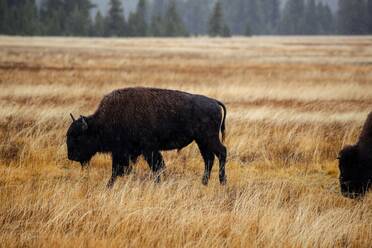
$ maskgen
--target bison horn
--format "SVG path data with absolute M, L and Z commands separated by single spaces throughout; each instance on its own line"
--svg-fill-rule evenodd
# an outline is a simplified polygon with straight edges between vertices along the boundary
M 82 127 L 83 131 L 84 131 L 88 129 L 88 125 L 84 116 L 81 116 L 82 122 Z
M 71 112 L 70 115 L 73 121 L 75 121 L 75 119 L 73 115 L 72 114 Z

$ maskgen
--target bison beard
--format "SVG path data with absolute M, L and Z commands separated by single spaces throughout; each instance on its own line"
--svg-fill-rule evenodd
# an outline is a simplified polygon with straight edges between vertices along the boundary
M 85 164 L 97 153 L 112 153 L 112 175 L 108 183 L 108 187 L 112 187 L 117 177 L 131 172 L 130 160 L 135 162 L 138 156 L 143 155 L 149 166 L 156 176 L 156 181 L 160 181 L 160 172 L 166 167 L 160 151 L 166 150 L 181 149 L 195 140 L 199 148 L 205 164 L 205 170 L 202 179 L 202 184 L 207 185 L 209 179 L 215 156 L 219 159 L 219 179 L 221 184 L 225 184 L 226 180 L 225 172 L 226 154 L 226 148 L 219 140 L 219 131 L 224 136 L 226 112 L 225 106 L 219 101 L 200 95 L 196 95 L 178 91 L 149 88 L 129 88 L 116 90 L 104 97 L 95 113 L 86 117 L 81 116 L 77 121 L 72 116 L 73 121 L 67 132 L 68 159 Z M 222 116 L 221 106 L 224 112 Z
M 368 189 L 372 187 L 372 111 L 368 116 L 363 128 L 357 144 L 350 146 L 346 146 L 340 151 L 339 158 L 340 181 L 340 185 L 341 191 L 344 196 L 352 198 L 359 197 L 364 195 Z

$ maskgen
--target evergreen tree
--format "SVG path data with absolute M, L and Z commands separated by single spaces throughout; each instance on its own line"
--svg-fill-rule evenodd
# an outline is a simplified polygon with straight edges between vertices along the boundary
M 282 34 L 290 34 L 288 35 L 297 34 L 303 34 L 304 18 L 303 20 L 304 13 L 304 9 L 305 9 L 303 0 L 288 0 L 285 4 L 283 11 L 283 12 L 280 23 L 279 32 Z
M 245 22 L 249 22 L 248 18 L 247 9 L 247 2 L 249 1 L 241 0 L 221 0 L 222 8 L 224 11 L 224 17 L 227 24 L 231 28 L 231 32 L 234 34 L 242 34 L 244 33 L 244 29 L 245 27 L 243 26 Z M 212 10 L 213 12 L 213 8 L 212 6 Z M 212 12 L 210 15 L 211 16 Z
M 280 7 L 279 0 L 271 0 L 271 5 L 270 22 L 272 30 L 272 33 L 276 33 L 279 25 L 280 17 Z
M 252 35 L 252 31 L 250 26 L 249 23 L 246 23 L 244 35 L 247 36 L 251 36 Z
M 187 0 L 189 1 L 185 2 L 184 11 L 182 12 L 184 21 L 187 28 L 192 34 L 198 35 L 207 33 L 208 21 L 208 17 L 210 13 L 210 4 L 209 6 L 210 1 L 206 0 L 201 1 L 199 0 Z
M 221 35 L 223 27 L 223 20 L 222 12 L 221 3 L 218 1 L 215 5 L 210 18 L 209 21 L 209 23 L 208 34 L 213 37 Z
M 0 33 L 3 34 L 7 34 L 8 32 L 8 26 L 7 28 L 8 20 L 8 16 L 9 10 L 7 2 L 7 0 L 0 0 Z
M 164 15 L 164 11 L 166 7 L 165 0 L 154 0 L 152 6 L 152 16 L 155 17 L 160 17 Z
M 334 18 L 331 10 L 329 6 L 320 2 L 320 3 L 317 4 L 317 19 L 319 24 L 319 28 L 318 33 L 321 34 L 333 34 L 335 33 L 334 22 Z
M 319 21 L 317 13 L 317 11 L 319 8 L 317 9 L 317 4 L 316 6 L 315 0 L 308 0 L 305 8 L 304 19 L 304 34 L 313 35 L 318 34 L 319 30 Z
M 224 24 L 222 32 L 222 37 L 231 37 L 231 32 L 229 28 L 226 24 Z
M 264 27 L 264 23 L 263 19 L 265 18 L 264 15 L 264 11 L 263 13 L 264 8 L 261 8 L 261 4 L 262 4 L 261 0 L 252 0 L 248 1 L 248 12 L 247 10 L 248 17 L 248 21 L 251 25 L 253 35 L 254 34 L 261 34 L 266 32 L 266 27 Z
M 367 0 L 367 18 L 366 16 L 367 24 L 367 30 L 368 34 L 372 34 L 372 0 Z
M 3 24 L 7 34 L 16 35 L 35 35 L 38 31 L 38 15 L 35 0 L 23 0 L 15 2 L 9 2 L 3 6 L 7 7 L 7 12 L 4 17 L 6 22 Z
M 255 23 L 256 28 L 255 33 L 260 34 L 271 34 L 275 33 L 277 28 L 280 14 L 279 13 L 279 4 L 278 0 L 265 0 L 255 1 L 251 0 L 252 4 L 251 2 L 250 7 L 256 9 L 256 14 L 255 12 L 253 18 L 251 18 L 250 22 L 254 21 Z
M 71 14 L 70 13 L 69 18 L 67 21 L 67 28 L 66 33 L 67 35 L 76 36 L 85 36 L 89 35 L 89 31 L 91 30 L 91 21 L 90 16 L 85 14 L 83 10 L 80 10 L 79 6 L 77 5 L 76 5 L 73 10 Z
M 105 25 L 105 35 L 108 36 L 122 36 L 127 35 L 128 32 L 123 10 L 122 4 L 120 0 L 110 0 L 110 7 L 106 18 Z
M 148 31 L 147 23 L 146 19 L 148 14 L 147 11 L 147 5 L 146 0 L 139 0 L 137 7 L 137 12 L 136 10 L 137 18 L 137 27 L 136 34 L 139 36 L 146 36 Z
M 340 34 L 350 34 L 354 35 L 363 34 L 367 33 L 367 16 L 365 11 L 366 7 L 364 0 L 352 0 L 354 1 L 346 0 L 339 0 L 338 23 L 338 29 Z
M 61 0 L 43 0 L 42 4 L 41 5 L 40 15 L 41 23 L 43 24 L 42 33 L 46 35 L 50 35 L 54 36 L 59 35 L 63 35 L 63 33 L 65 29 L 64 20 L 65 22 L 64 9 L 64 2 Z
M 104 19 L 100 11 L 98 10 L 95 17 L 94 25 L 93 29 L 91 33 L 95 36 L 100 37 L 104 35 L 104 31 L 105 25 Z
M 147 5 L 145 0 L 139 0 L 136 11 L 135 13 L 131 13 L 128 21 L 129 31 L 130 35 L 135 36 L 139 36 L 143 37 L 147 35 L 148 33 L 148 28 L 146 20 L 147 14 Z
M 181 36 L 186 36 L 189 34 L 188 33 L 179 15 L 178 16 L 176 1 L 172 0 L 171 1 L 164 16 L 164 21 L 163 19 L 164 27 L 164 36 L 170 37 Z
M 162 23 L 164 23 L 161 16 L 158 16 L 154 15 L 151 20 L 150 33 L 150 35 L 157 37 L 160 37 L 165 35 L 164 24 Z
M 256 2 L 258 10 L 257 17 L 258 15 L 259 27 L 257 31 L 258 34 L 267 34 L 271 32 L 272 30 L 271 22 L 272 6 L 272 1 L 270 0 L 261 0 Z
M 21 11 L 23 18 L 24 27 L 23 34 L 26 35 L 35 35 L 39 34 L 39 28 L 40 24 L 39 21 L 38 12 L 35 0 L 27 0 L 25 4 L 24 6 L 23 4 L 23 11 Z
M 208 34 L 213 37 L 218 36 L 230 36 L 230 31 L 228 27 L 224 22 L 224 19 L 222 11 L 222 6 L 220 2 L 218 0 L 215 5 L 208 23 Z

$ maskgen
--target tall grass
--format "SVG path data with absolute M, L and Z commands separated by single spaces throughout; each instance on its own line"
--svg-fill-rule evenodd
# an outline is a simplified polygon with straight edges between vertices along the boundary
M 372 110 L 372 90 L 370 82 L 372 75 L 371 47 L 366 45 L 371 38 L 319 37 L 205 39 L 83 39 L 61 38 L 22 38 L 0 37 L 0 246 L 125 247 L 332 247 L 369 247 L 372 236 L 372 193 L 367 194 L 362 200 L 352 200 L 341 197 L 338 186 L 337 152 L 346 144 L 355 142 L 367 113 Z M 86 115 L 93 112 L 103 95 L 114 89 L 128 86 L 141 86 L 171 88 L 207 95 L 222 100 L 228 108 L 226 145 L 228 149 L 227 186 L 219 186 L 216 164 L 208 187 L 201 186 L 201 178 L 204 167 L 197 145 L 193 144 L 179 152 L 163 152 L 167 167 L 161 183 L 155 184 L 147 164 L 140 158 L 131 175 L 121 178 L 111 191 L 105 188 L 110 172 L 110 156 L 97 154 L 88 169 L 81 170 L 78 164 L 69 162 L 66 157 L 65 134 L 70 122 L 69 112 Z

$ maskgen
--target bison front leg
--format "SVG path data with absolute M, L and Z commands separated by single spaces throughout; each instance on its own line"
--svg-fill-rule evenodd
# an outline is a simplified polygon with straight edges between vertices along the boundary
M 111 177 L 108 182 L 107 185 L 108 188 L 112 188 L 118 176 L 122 176 L 130 172 L 129 161 L 129 157 L 124 155 L 113 153 L 112 156 L 112 173 Z
M 165 164 L 162 155 L 159 151 L 156 151 L 154 152 L 145 153 L 144 155 L 145 159 L 146 160 L 155 176 L 155 182 L 159 183 L 160 181 L 160 176 L 163 170 L 164 170 Z

